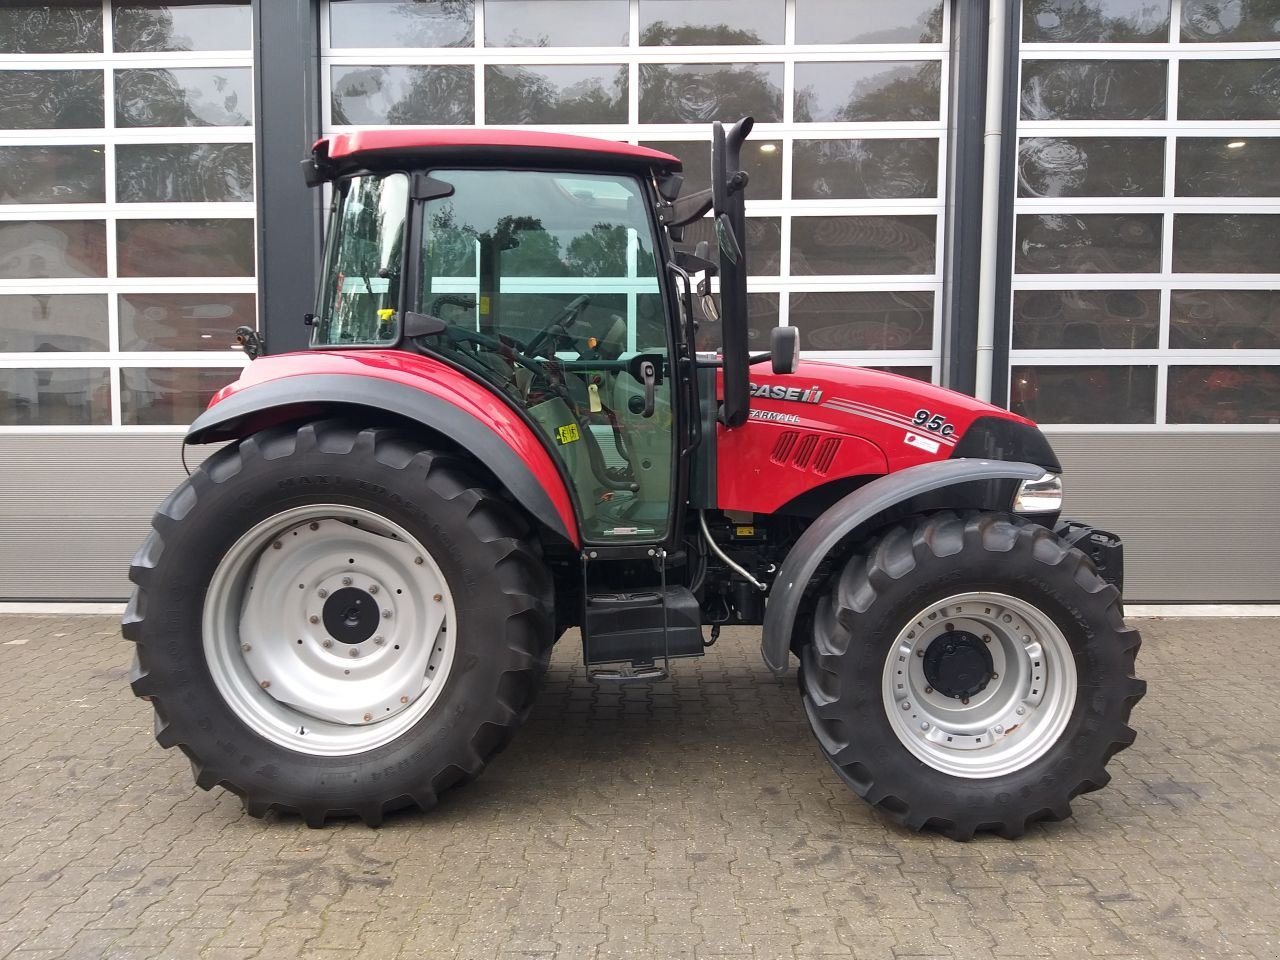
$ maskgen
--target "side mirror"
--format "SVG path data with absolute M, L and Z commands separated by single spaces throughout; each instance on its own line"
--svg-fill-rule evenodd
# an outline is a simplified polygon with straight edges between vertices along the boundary
M 770 340 L 770 348 L 772 372 L 776 374 L 792 374 L 796 372 L 799 362 L 798 329 L 794 327 L 776 327 L 771 331 Z

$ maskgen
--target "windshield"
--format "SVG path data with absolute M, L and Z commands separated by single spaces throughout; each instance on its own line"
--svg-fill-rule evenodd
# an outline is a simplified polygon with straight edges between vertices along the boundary
M 314 346 L 382 345 L 394 342 L 398 338 L 397 320 L 408 197 L 408 178 L 403 172 L 352 178 L 335 183 L 324 263 L 324 274 L 312 341 Z

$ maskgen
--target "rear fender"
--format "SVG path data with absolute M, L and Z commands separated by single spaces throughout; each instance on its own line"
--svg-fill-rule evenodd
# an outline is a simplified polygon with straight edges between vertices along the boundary
M 577 521 L 569 491 L 558 466 L 530 426 L 491 390 L 436 360 L 396 352 L 367 350 L 349 353 L 330 351 L 259 358 L 246 368 L 240 380 L 219 392 L 204 413 L 190 426 L 184 442 L 194 444 L 239 439 L 268 425 L 302 416 L 324 416 L 336 411 L 395 414 L 437 432 L 472 453 L 535 519 L 576 547 L 579 542 Z
M 774 580 L 765 613 L 761 651 L 767 667 L 779 675 L 787 670 L 792 636 L 804 594 L 822 563 L 838 546 L 874 518 L 903 505 L 927 504 L 929 509 L 975 507 L 1006 511 L 1011 507 L 1012 494 L 1005 498 L 998 491 L 1007 491 L 1009 485 L 998 481 L 1035 480 L 1043 475 L 1046 468 L 1028 463 L 963 459 L 924 463 L 875 479 L 836 502 L 804 531 L 788 554 Z M 950 493 L 956 502 L 948 503 Z

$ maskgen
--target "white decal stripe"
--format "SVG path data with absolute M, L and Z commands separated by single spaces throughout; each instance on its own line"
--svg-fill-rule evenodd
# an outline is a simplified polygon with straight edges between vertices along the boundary
M 888 410 L 839 398 L 834 398 L 822 404 L 825 407 L 860 416 L 907 430 L 914 434 L 948 446 L 954 446 L 958 440 L 955 436 L 945 437 L 940 434 L 923 430 L 909 418 Z

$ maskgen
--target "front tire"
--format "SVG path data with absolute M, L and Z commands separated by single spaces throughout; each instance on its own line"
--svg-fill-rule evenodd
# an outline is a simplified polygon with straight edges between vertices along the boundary
M 1140 635 L 1122 621 L 1119 592 L 1100 578 L 1089 560 L 1041 525 L 1004 515 L 939 513 L 887 531 L 865 554 L 851 557 L 816 607 L 812 641 L 801 649 L 801 688 L 805 710 L 825 756 L 851 789 L 909 829 L 933 828 L 962 841 L 983 830 L 1017 838 L 1034 821 L 1069 817 L 1071 798 L 1106 785 L 1108 760 L 1135 740 L 1127 719 L 1146 687 L 1134 674 Z
M 130 570 L 136 588 L 124 619 L 124 634 L 137 645 L 131 688 L 154 707 L 157 741 L 188 754 L 200 787 L 223 786 L 240 796 L 248 813 L 260 817 L 273 809 L 297 813 L 315 827 L 331 816 L 357 815 L 372 826 L 397 807 L 431 808 L 442 791 L 476 776 L 526 716 L 550 654 L 552 614 L 551 581 L 525 518 L 485 484 L 477 465 L 398 430 L 367 428 L 331 421 L 265 431 L 214 454 L 163 503 Z

